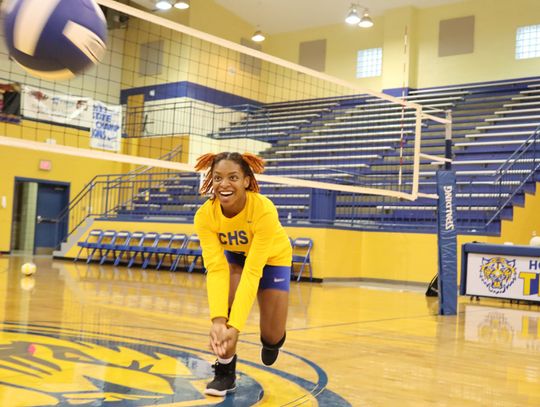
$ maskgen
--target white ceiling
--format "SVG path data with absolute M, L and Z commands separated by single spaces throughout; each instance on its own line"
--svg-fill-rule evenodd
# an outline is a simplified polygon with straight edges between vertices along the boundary
M 220 5 L 265 32 L 271 34 L 300 30 L 315 27 L 343 23 L 352 3 L 360 4 L 360 8 L 367 7 L 372 16 L 382 15 L 388 10 L 401 7 L 412 6 L 419 8 L 423 8 L 458 2 L 463 0 L 363 0 L 359 3 L 355 1 L 345 0 L 214 0 L 216 4 Z M 149 9 L 154 8 L 155 0 L 130 0 Z M 199 0 L 191 0 L 192 6 Z
M 258 26 L 265 32 L 271 34 L 300 30 L 320 26 L 343 23 L 351 4 L 355 3 L 368 8 L 371 15 L 375 16 L 384 14 L 386 10 L 408 6 L 423 8 L 458 2 L 459 0 L 363 0 L 359 2 L 347 0 L 215 0 L 216 3 L 229 10 L 251 24 Z M 198 0 L 191 0 L 192 4 Z

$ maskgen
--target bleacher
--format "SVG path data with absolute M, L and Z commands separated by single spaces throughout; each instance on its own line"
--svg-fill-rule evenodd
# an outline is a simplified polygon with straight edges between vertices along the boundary
M 411 184 L 415 115 L 395 104 L 360 95 L 352 97 L 284 102 L 265 105 L 238 121 L 210 136 L 218 138 L 245 137 L 271 142 L 273 146 L 262 153 L 267 163 L 267 175 L 307 178 L 298 171 L 309 171 L 309 179 L 354 185 L 359 178 L 365 186 L 395 188 L 397 176 L 396 170 L 401 162 L 401 178 L 404 185 Z M 422 105 L 429 112 L 451 111 L 453 121 L 452 132 L 454 150 L 453 167 L 457 176 L 457 208 L 458 228 L 461 233 L 499 233 L 501 219 L 511 219 L 514 205 L 523 205 L 525 193 L 534 192 L 538 174 L 523 182 L 524 178 L 539 161 L 530 153 L 520 156 L 519 162 L 501 178 L 501 168 L 516 149 L 526 141 L 540 124 L 540 79 L 448 87 L 411 91 L 404 99 Z M 366 229 L 435 231 L 436 201 L 428 198 L 406 201 L 396 198 L 361 195 L 339 192 L 335 198 L 335 219 L 329 221 L 330 225 Z M 166 217 L 190 219 L 205 198 L 198 196 L 198 177 L 180 174 L 150 188 L 141 189 L 130 203 L 118 208 L 118 218 L 153 219 Z M 284 224 L 308 223 L 311 218 L 311 192 L 305 188 L 261 183 L 262 192 L 274 201 Z M 434 156 L 444 156 L 444 125 L 431 120 L 424 120 L 422 130 L 422 152 Z M 441 163 L 424 156 L 420 162 L 420 193 L 435 194 L 435 174 Z M 510 198 L 505 207 L 499 205 Z

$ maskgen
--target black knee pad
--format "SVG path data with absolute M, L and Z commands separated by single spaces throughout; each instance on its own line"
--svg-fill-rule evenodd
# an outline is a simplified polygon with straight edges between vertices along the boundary
M 263 339 L 262 334 L 260 338 L 260 339 L 263 346 L 265 348 L 273 350 L 276 350 L 281 348 L 285 342 L 286 338 L 286 332 L 285 332 L 281 340 L 279 341 L 275 344 L 270 344 Z

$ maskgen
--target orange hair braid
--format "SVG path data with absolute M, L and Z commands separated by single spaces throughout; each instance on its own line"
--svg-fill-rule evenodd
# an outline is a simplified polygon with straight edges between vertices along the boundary
M 195 168 L 196 171 L 201 171 L 210 168 L 217 154 L 211 153 L 207 153 L 197 158 L 197 160 L 194 168 Z
M 254 154 L 250 153 L 243 153 L 242 156 L 243 160 L 248 164 L 254 173 L 259 174 L 264 172 L 264 164 L 265 164 L 264 160 L 260 157 Z
M 209 193 L 212 188 L 212 173 L 211 168 L 213 164 L 216 154 L 212 153 L 207 153 L 197 158 L 196 163 L 194 167 L 196 171 L 202 171 L 208 169 L 200 188 L 199 192 L 204 195 Z
M 241 155 L 243 160 L 249 167 L 252 171 L 254 175 L 250 175 L 250 183 L 247 189 L 256 192 L 260 192 L 260 188 L 254 174 L 258 174 L 264 172 L 264 160 L 260 157 L 254 154 L 250 153 L 245 153 Z

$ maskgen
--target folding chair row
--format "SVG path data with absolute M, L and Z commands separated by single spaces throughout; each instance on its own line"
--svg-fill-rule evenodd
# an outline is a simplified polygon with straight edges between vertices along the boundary
M 90 232 L 85 241 L 77 243 L 80 249 L 74 261 L 78 260 L 82 252 L 86 249 L 87 257 L 86 262 L 90 264 L 97 252 L 100 265 L 110 259 L 116 267 L 123 261 L 127 262 L 127 266 L 131 267 L 138 259 L 143 269 L 146 269 L 154 258 L 155 266 L 158 271 L 166 258 L 170 258 L 170 271 L 176 270 L 181 260 L 187 265 L 187 260 L 192 257 L 187 271 L 192 272 L 200 259 L 202 264 L 202 251 L 197 234 L 189 235 L 182 233 L 175 234 L 171 233 L 144 232 L 140 231 L 133 232 L 95 229 Z
M 157 271 L 161 268 L 165 259 L 169 259 L 170 265 L 169 270 L 173 271 L 177 269 L 182 259 L 189 272 L 192 272 L 200 260 L 203 269 L 202 258 L 202 251 L 199 238 L 196 234 L 189 235 L 182 233 L 177 234 L 169 233 L 144 232 L 140 231 L 133 232 L 95 229 L 90 232 L 85 241 L 77 243 L 80 249 L 74 261 L 78 260 L 82 252 L 86 249 L 87 257 L 86 262 L 90 263 L 98 252 L 99 263 L 103 264 L 110 257 L 116 267 L 123 261 L 127 261 L 127 266 L 131 267 L 138 259 L 143 269 L 147 269 L 153 258 Z M 300 237 L 295 239 L 290 239 L 293 251 L 292 264 L 293 271 L 296 263 L 301 266 L 295 280 L 300 280 L 305 269 L 309 268 L 309 277 L 312 281 L 312 268 L 310 255 L 313 245 L 312 239 Z

